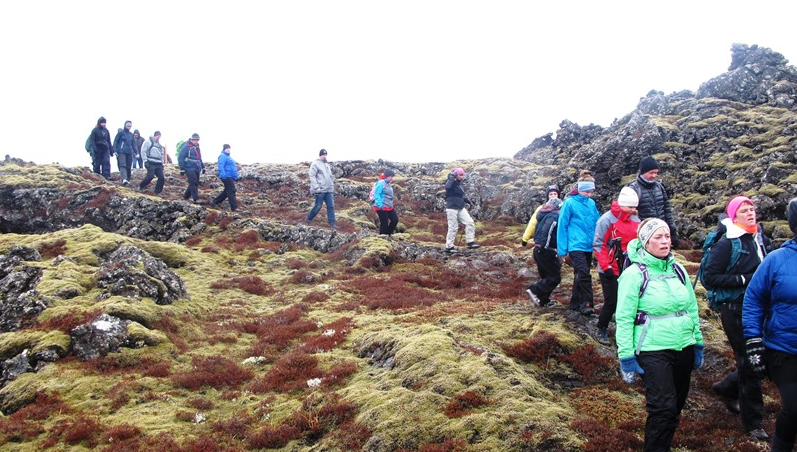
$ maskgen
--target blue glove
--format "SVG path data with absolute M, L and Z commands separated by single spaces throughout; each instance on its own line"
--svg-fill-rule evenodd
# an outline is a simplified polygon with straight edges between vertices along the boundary
M 639 365 L 635 356 L 624 358 L 620 359 L 621 376 L 624 382 L 628 384 L 633 384 L 636 380 L 636 374 L 643 375 L 645 372 Z
M 704 345 L 696 344 L 694 347 L 694 362 L 693 369 L 696 370 L 702 366 L 704 358 Z

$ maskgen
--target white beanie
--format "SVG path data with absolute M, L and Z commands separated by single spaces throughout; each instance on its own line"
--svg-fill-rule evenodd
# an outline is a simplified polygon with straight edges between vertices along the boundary
M 627 187 L 623 187 L 617 199 L 618 205 L 620 206 L 633 207 L 637 207 L 639 203 L 639 198 L 636 192 L 633 188 L 625 186 Z

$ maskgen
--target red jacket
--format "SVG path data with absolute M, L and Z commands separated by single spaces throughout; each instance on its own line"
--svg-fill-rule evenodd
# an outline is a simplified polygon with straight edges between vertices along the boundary
M 617 260 L 620 256 L 615 256 L 614 248 L 611 244 L 612 240 L 619 239 L 621 244 L 622 251 L 625 252 L 628 244 L 632 239 L 637 238 L 637 230 L 641 220 L 635 215 L 622 211 L 616 200 L 612 204 L 611 209 L 602 215 L 598 221 L 593 242 L 593 250 L 598 262 L 598 271 L 602 273 L 610 268 L 613 270 L 615 275 L 619 275 L 619 270 Z

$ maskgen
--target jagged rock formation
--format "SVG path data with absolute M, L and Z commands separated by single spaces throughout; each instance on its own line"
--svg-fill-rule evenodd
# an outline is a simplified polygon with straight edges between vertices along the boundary
M 121 346 L 127 342 L 127 327 L 130 321 L 117 318 L 106 314 L 102 314 L 88 324 L 81 325 L 72 330 L 70 334 L 72 341 L 72 351 L 74 355 L 84 360 L 95 359 L 106 355 L 110 352 L 118 351 Z
M 169 269 L 162 260 L 154 258 L 148 253 L 133 246 L 127 245 L 122 245 L 107 256 L 104 263 L 97 272 L 97 287 L 108 290 L 103 296 L 117 295 L 137 298 L 148 297 L 152 299 L 158 304 L 169 304 L 178 299 L 185 298 L 190 298 L 186 286 L 182 279 Z
M 37 315 L 47 307 L 47 299 L 39 294 L 36 288 L 42 276 L 42 268 L 26 264 L 26 262 L 41 262 L 41 257 L 37 251 L 28 247 L 18 246 L 12 248 L 8 253 L 0 256 L 0 332 L 14 331 L 25 326 L 30 326 Z

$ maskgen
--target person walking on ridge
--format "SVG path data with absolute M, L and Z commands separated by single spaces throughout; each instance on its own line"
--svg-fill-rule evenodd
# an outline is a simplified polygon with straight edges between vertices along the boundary
M 445 186 L 445 190 L 446 212 L 448 227 L 446 238 L 446 251 L 451 254 L 456 253 L 454 242 L 460 223 L 464 224 L 467 247 L 471 249 L 479 248 L 475 241 L 475 223 L 465 207 L 466 204 L 472 206 L 473 204 L 467 197 L 461 184 L 465 176 L 465 171 L 461 168 L 454 168 L 448 176 Z
M 110 179 L 111 170 L 110 163 L 110 157 L 114 155 L 113 148 L 110 137 L 110 133 L 106 127 L 106 118 L 100 117 L 97 122 L 96 126 L 93 130 L 91 136 L 92 144 L 94 151 L 93 171 L 98 174 L 101 174 L 106 180 Z
M 134 141 L 134 152 L 135 152 L 132 164 L 132 168 L 136 168 L 136 164 L 140 168 L 144 168 L 143 164 L 144 158 L 141 152 L 143 145 L 146 140 L 141 136 L 139 130 L 135 129 L 133 133 Z
M 139 185 L 139 190 L 143 192 L 155 176 L 157 178 L 154 194 L 158 195 L 162 192 L 164 185 L 164 151 L 162 146 L 159 141 L 161 137 L 160 131 L 155 131 L 152 137 L 146 140 L 142 146 L 141 154 L 145 161 L 147 172 L 145 177 Z
M 335 229 L 336 222 L 334 208 L 334 177 L 327 159 L 328 152 L 324 149 L 319 150 L 319 157 L 311 164 L 309 169 L 310 189 L 311 193 L 314 197 L 315 204 L 305 218 L 305 222 L 310 223 L 320 211 L 322 204 L 326 204 L 327 220 L 330 228 Z
M 183 195 L 184 200 L 192 199 L 194 203 L 200 204 L 198 189 L 200 172 L 204 174 L 205 170 L 199 145 L 200 136 L 195 132 L 191 137 L 183 143 L 178 155 L 178 163 L 181 170 L 185 172 L 188 185 L 186 190 Z
M 122 180 L 122 185 L 128 185 L 131 176 L 132 168 L 132 162 L 134 155 L 134 151 L 135 143 L 133 134 L 130 130 L 132 126 L 132 121 L 125 121 L 124 128 L 119 131 L 116 136 L 113 143 L 114 150 L 117 155 L 117 164 Z
M 374 190 L 374 208 L 379 218 L 380 223 L 379 230 L 379 234 L 390 236 L 395 232 L 398 221 L 398 216 L 394 208 L 394 192 L 392 182 L 395 175 L 394 169 L 387 168 L 383 173 L 379 180 L 376 184 Z
M 231 147 L 229 144 L 224 144 L 223 149 L 218 158 L 218 166 L 219 176 L 224 186 L 224 190 L 210 202 L 212 205 L 217 207 L 226 199 L 229 201 L 230 207 L 234 213 L 237 209 L 236 189 L 235 182 L 238 178 L 238 172 L 237 163 L 230 157 Z

